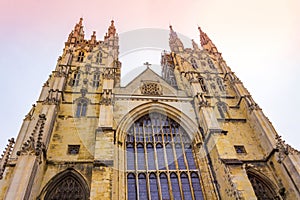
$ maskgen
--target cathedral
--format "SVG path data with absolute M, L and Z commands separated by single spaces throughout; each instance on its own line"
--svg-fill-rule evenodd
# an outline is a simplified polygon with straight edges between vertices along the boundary
M 88 40 L 85 37 L 82 17 L 69 35 L 54 70 L 42 87 L 39 98 L 25 117 L 17 138 L 8 140 L 7 146 L 0 159 L 0 199 L 11 200 L 86 200 L 90 199 L 109 200 L 143 200 L 147 199 L 156 200 L 205 200 L 230 199 L 242 200 L 300 199 L 300 152 L 283 141 L 241 81 L 227 65 L 219 51 L 206 33 L 199 27 L 201 47 L 192 39 L 192 48 L 186 48 L 171 25 L 169 35 L 169 50 L 161 51 L 161 74 L 152 70 L 149 63 L 145 63 L 146 69 L 125 86 L 121 85 L 121 63 L 119 59 L 119 37 L 113 20 L 103 40 L 97 40 L 95 31 Z

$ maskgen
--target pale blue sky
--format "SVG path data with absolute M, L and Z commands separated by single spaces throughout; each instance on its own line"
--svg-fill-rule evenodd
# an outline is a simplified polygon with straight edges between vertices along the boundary
M 194 40 L 199 44 L 199 36 L 197 25 L 200 25 L 213 41 L 227 63 L 242 81 L 253 97 L 273 124 L 280 135 L 294 147 L 300 148 L 300 137 L 298 125 L 300 109 L 297 103 L 300 101 L 298 75 L 300 71 L 300 36 L 300 2 L 296 0 L 275 1 L 263 0 L 241 1 L 237 0 L 219 1 L 190 0 L 182 1 L 135 0 L 123 1 L 114 0 L 109 2 L 100 0 L 90 1 L 69 0 L 61 1 L 55 0 L 51 1 L 33 0 L 23 1 L 22 0 L 0 1 L 0 10 L 1 14 L 0 23 L 1 27 L 0 40 L 2 47 L 0 51 L 0 83 L 2 111 L 0 115 L 0 149 L 4 149 L 7 139 L 17 135 L 24 117 L 38 98 L 42 86 L 54 68 L 58 57 L 62 52 L 63 46 L 70 32 L 80 17 L 84 17 L 84 22 L 86 37 L 89 38 L 93 30 L 97 30 L 97 37 L 102 40 L 112 17 L 115 21 L 117 31 L 121 33 L 142 28 L 154 28 L 167 29 L 170 22 L 176 31 Z M 131 69 L 132 65 L 126 65 L 126 60 L 123 65 L 123 69 Z M 137 65 L 141 65 L 143 59 L 135 60 Z M 145 57 L 145 61 L 150 61 L 155 58 Z

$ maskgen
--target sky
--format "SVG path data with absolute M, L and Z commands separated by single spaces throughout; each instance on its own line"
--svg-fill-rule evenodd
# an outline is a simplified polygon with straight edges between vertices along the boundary
M 165 30 L 172 24 L 174 30 L 188 38 L 193 39 L 199 44 L 198 24 L 207 33 L 222 54 L 225 61 L 242 81 L 284 140 L 295 148 L 300 149 L 300 135 L 298 126 L 300 109 L 298 105 L 300 101 L 298 74 L 300 74 L 300 19 L 300 0 L 242 0 L 187 0 L 183 1 L 175 0 L 129 0 L 125 1 L 117 0 L 104 1 L 100 0 L 26 0 L 0 0 L 0 41 L 1 45 L 0 52 L 0 88 L 1 94 L 0 103 L 2 107 L 0 115 L 0 150 L 4 149 L 8 139 L 17 136 L 24 117 L 38 98 L 42 86 L 55 67 L 57 59 L 61 54 L 68 35 L 80 18 L 83 16 L 86 38 L 90 38 L 93 30 L 97 31 L 97 38 L 102 40 L 111 20 L 114 19 L 117 31 L 121 35 L 136 30 L 154 29 Z M 127 71 L 148 61 L 156 64 L 158 58 L 153 58 L 152 54 L 144 57 L 132 54 L 122 56 L 123 63 L 122 67 L 123 71 Z M 155 49 L 156 53 L 160 49 Z

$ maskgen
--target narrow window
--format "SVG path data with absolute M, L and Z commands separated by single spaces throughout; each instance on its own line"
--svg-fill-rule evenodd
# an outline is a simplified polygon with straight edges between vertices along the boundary
M 163 149 L 163 147 L 160 143 L 156 145 L 157 156 L 158 158 L 158 166 L 159 170 L 164 170 L 166 168 L 165 165 L 165 161 Z
M 196 60 L 193 58 L 191 58 L 191 63 L 193 68 L 195 69 L 199 68 L 198 67 Z
M 170 177 L 171 179 L 172 191 L 174 199 L 181 199 L 181 197 L 179 185 L 178 178 L 176 174 L 177 173 L 172 172 L 174 173 L 171 173 Z
M 169 169 L 170 170 L 175 170 L 176 168 L 175 164 L 175 160 L 172 148 L 172 146 L 170 143 L 166 145 L 166 150 L 167 158 Z
M 181 178 L 182 188 L 184 196 L 184 199 L 192 199 L 191 190 L 190 191 L 190 186 L 187 174 L 183 172 L 182 174 L 181 172 Z
M 168 180 L 166 175 L 165 173 L 161 173 L 160 175 L 161 189 L 162 195 L 162 199 L 170 199 L 169 192 L 168 184 Z
M 72 86 L 78 86 L 79 85 L 80 77 L 80 72 L 75 72 L 74 75 L 73 79 Z
M 200 76 L 199 81 L 200 85 L 203 92 L 207 92 L 207 87 L 205 83 L 203 78 L 201 77 Z
M 212 61 L 210 60 L 212 59 L 208 59 L 208 64 L 211 69 L 215 69 L 215 67 Z
M 80 51 L 77 58 L 77 62 L 83 62 L 84 58 L 84 52 L 82 51 Z
M 218 77 L 217 82 L 219 89 L 221 92 L 225 91 L 225 88 L 223 84 L 221 79 L 219 78 Z
M 93 87 L 99 87 L 100 78 L 100 74 L 99 73 L 95 73 L 93 77 L 93 85 L 92 83 Z
M 146 199 L 148 198 L 147 195 L 147 188 L 146 181 L 146 177 L 144 173 L 140 173 L 142 174 L 139 174 L 138 178 L 139 186 L 139 199 L 144 200 L 142 199 Z
M 186 157 L 188 162 L 189 168 L 190 169 L 196 169 L 195 162 L 193 158 L 192 146 L 190 145 L 188 145 L 185 151 Z
M 158 194 L 158 190 L 157 186 L 158 186 L 157 182 L 157 178 L 155 174 L 153 173 L 151 173 L 149 177 L 150 188 L 151 200 L 158 200 L 159 198 Z
M 136 181 L 135 176 L 133 173 L 129 173 L 127 176 L 127 189 L 128 199 L 137 199 Z
M 186 167 L 184 161 L 184 156 L 182 150 L 181 144 L 176 144 L 175 149 L 176 151 L 177 161 L 179 169 L 186 169 Z
M 191 174 L 191 178 L 192 184 L 194 191 L 195 200 L 201 200 L 203 199 L 202 190 L 200 184 L 200 182 L 198 174 L 196 172 L 192 172 Z
M 87 107 L 87 103 L 88 103 L 86 99 L 81 99 L 77 104 L 76 117 L 79 117 L 86 116 Z
M 137 147 L 138 164 L 138 169 L 141 170 L 145 170 L 145 161 L 144 146 L 142 144 L 138 144 Z
M 127 146 L 127 170 L 134 170 L 135 168 L 135 163 L 134 148 L 132 143 L 128 143 Z
M 153 144 L 149 143 L 148 145 L 147 143 L 147 147 L 148 163 L 148 170 L 154 170 L 156 169 L 155 165 L 155 161 L 154 152 Z
M 98 52 L 96 56 L 96 63 L 100 64 L 102 61 L 102 53 L 100 52 Z

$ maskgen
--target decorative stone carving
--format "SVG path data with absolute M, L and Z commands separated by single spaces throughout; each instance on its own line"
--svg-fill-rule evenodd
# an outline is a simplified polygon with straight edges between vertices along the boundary
M 290 154 L 295 155 L 300 155 L 300 152 L 292 147 L 290 145 L 286 144 L 284 140 L 282 140 L 281 136 L 277 135 L 276 134 L 275 140 L 276 138 L 276 148 L 278 152 L 278 156 L 277 160 L 280 164 L 286 157 L 286 156 Z
M 109 106 L 107 105 L 112 105 L 113 103 L 113 97 L 112 90 L 110 89 L 104 89 L 101 97 L 100 103 L 101 105 L 105 105 Z
M 31 109 L 27 115 L 25 116 L 25 120 L 30 120 L 34 113 L 36 105 L 35 107 L 35 104 L 33 104 Z
M 115 73 L 114 72 L 114 68 L 105 68 L 103 72 L 103 78 L 106 79 L 114 79 Z
M 0 163 L 0 181 L 3 177 L 3 174 L 5 170 L 8 160 L 11 154 L 14 143 L 15 143 L 14 138 L 12 138 L 8 140 L 9 144 L 8 142 L 6 149 L 5 147 L 5 150 L 1 156 Z
M 45 149 L 45 146 L 43 142 L 42 141 L 44 125 L 45 123 L 46 117 L 44 114 L 40 114 L 39 117 L 39 118 L 33 131 L 29 137 L 29 139 L 25 142 L 23 144 L 20 151 L 16 152 L 18 156 L 23 155 L 33 155 L 40 156 L 42 151 Z
M 144 82 L 140 88 L 142 94 L 149 95 L 162 95 L 162 88 L 160 84 L 156 82 Z
M 60 65 L 59 64 L 58 69 L 57 71 L 54 71 L 54 77 L 67 77 L 67 76 L 69 72 L 69 66 L 67 65 Z
M 50 88 L 49 93 L 46 99 L 43 103 L 44 104 L 51 104 L 58 105 L 58 104 L 60 100 L 60 96 L 62 96 L 58 94 L 63 93 L 57 89 L 55 90 L 51 89 Z

